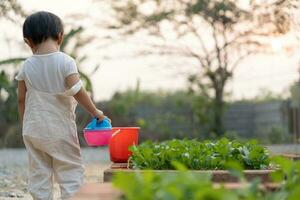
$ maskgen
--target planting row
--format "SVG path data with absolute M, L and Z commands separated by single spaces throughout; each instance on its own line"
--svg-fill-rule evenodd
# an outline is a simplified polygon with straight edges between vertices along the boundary
M 133 169 L 152 169 L 156 170 L 169 169 L 174 169 L 174 161 L 181 163 L 189 169 L 196 170 L 217 170 L 228 169 L 232 163 L 238 163 L 243 169 L 268 169 L 270 165 L 269 153 L 266 148 L 258 144 L 254 141 L 245 142 L 235 141 L 230 141 L 224 138 L 215 142 L 211 141 L 205 141 L 201 142 L 196 140 L 172 140 L 159 143 L 155 142 L 146 142 L 138 146 L 131 146 L 132 155 L 129 160 L 129 167 Z

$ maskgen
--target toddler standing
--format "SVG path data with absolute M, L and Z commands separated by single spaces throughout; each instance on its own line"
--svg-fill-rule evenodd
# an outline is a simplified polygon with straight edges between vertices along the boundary
M 53 176 L 59 185 L 62 199 L 69 199 L 79 188 L 83 182 L 84 167 L 83 167 L 80 148 L 75 121 L 75 109 L 78 101 L 93 117 L 97 117 L 101 122 L 104 118 L 103 112 L 97 109 L 82 86 L 74 59 L 64 53 L 59 51 L 59 47 L 63 40 L 63 26 L 60 18 L 53 14 L 48 12 L 37 12 L 27 17 L 23 26 L 23 35 L 25 43 L 30 47 L 33 53 L 24 63 L 16 78 L 18 81 L 18 98 L 19 112 L 23 129 L 22 128 L 23 139 L 28 153 L 29 161 L 29 181 L 28 185 L 30 193 L 35 200 L 53 200 Z

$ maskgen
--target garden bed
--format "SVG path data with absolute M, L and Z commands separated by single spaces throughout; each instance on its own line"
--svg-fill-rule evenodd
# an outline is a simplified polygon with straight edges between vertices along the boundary
M 228 170 L 190 170 L 191 172 L 204 175 L 211 174 L 212 176 L 212 182 L 219 183 L 236 183 L 239 181 L 237 177 L 233 176 Z M 110 169 L 105 170 L 104 172 L 103 179 L 104 177 L 104 182 L 110 182 L 112 179 L 113 175 L 117 174 L 119 172 L 131 174 L 134 173 L 142 173 L 147 171 L 151 171 L 155 173 L 164 174 L 176 173 L 179 171 L 175 170 L 138 170 L 122 168 L 115 168 L 115 165 L 112 165 L 112 168 Z M 243 170 L 244 174 L 247 181 L 251 181 L 255 179 L 256 178 L 260 178 L 262 183 L 267 183 L 271 182 L 270 175 L 275 170 Z
M 230 141 L 225 138 L 216 141 L 180 140 L 172 140 L 161 142 L 145 142 L 138 146 L 132 146 L 131 149 L 132 153 L 133 153 L 128 162 L 131 169 L 143 169 L 164 170 L 177 169 L 174 163 L 180 163 L 190 170 L 222 170 L 233 169 L 231 167 L 248 170 L 261 170 L 270 169 L 270 164 L 269 151 L 264 146 L 260 145 L 255 141 L 241 142 L 236 140 Z
M 280 156 L 284 157 L 293 161 L 299 161 L 300 159 L 300 155 L 298 154 L 284 153 L 286 154 L 278 154 L 278 156 Z
M 147 142 L 140 145 L 131 147 L 133 154 L 127 163 L 116 163 L 111 166 L 111 168 L 104 171 L 104 181 L 107 182 L 112 180 L 112 176 L 120 171 L 128 174 L 137 173 L 142 173 L 146 171 L 150 171 L 157 174 L 173 174 L 178 172 L 178 169 L 182 167 L 193 173 L 206 175 L 211 174 L 212 182 L 217 183 L 237 183 L 241 177 L 234 176 L 232 172 L 233 171 L 244 174 L 245 179 L 250 182 L 256 178 L 260 178 L 262 183 L 266 183 L 271 182 L 270 174 L 275 171 L 270 168 L 269 154 L 266 148 L 258 144 L 254 141 L 244 142 L 234 141 L 230 141 L 225 138 L 214 142 L 212 141 L 205 141 L 201 142 L 196 140 L 172 140 L 158 143 L 156 142 Z
M 225 196 L 230 199 L 255 199 L 259 200 L 272 199 L 299 199 L 299 171 L 300 163 L 280 156 L 272 158 L 272 165 L 276 166 L 276 172 L 270 176 L 273 170 L 244 170 L 240 171 L 224 170 L 193 170 L 185 168 L 181 165 L 175 165 L 176 170 L 153 170 L 129 169 L 127 163 L 114 163 L 109 170 L 104 171 L 104 178 L 106 182 L 112 179 L 113 185 L 121 191 L 123 198 L 129 200 L 152 199 L 167 199 L 167 197 L 173 199 L 187 199 L 196 200 L 201 199 L 205 200 L 214 197 L 214 199 L 221 199 Z M 235 176 L 240 178 L 235 178 Z

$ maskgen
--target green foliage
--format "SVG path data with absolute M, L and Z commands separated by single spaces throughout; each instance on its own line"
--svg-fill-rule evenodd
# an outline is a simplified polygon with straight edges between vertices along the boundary
M 73 38 L 77 36 L 83 32 L 83 28 L 81 27 L 73 29 L 72 29 L 67 33 L 64 35 L 64 39 L 60 47 L 60 50 L 64 52 L 66 51 L 66 48 L 72 39 Z
M 213 121 L 212 123 L 213 118 L 213 114 L 212 109 L 213 109 L 213 105 L 209 97 L 206 96 L 202 94 L 192 94 L 192 108 L 197 121 L 199 123 L 203 125 L 205 125 L 206 138 L 210 137 L 209 136 L 209 131 L 213 126 Z
M 211 109 L 209 115 L 205 116 L 197 112 L 197 117 L 201 120 L 209 120 L 209 124 L 210 132 L 215 132 L 219 137 L 225 133 L 223 125 L 224 100 L 223 95 L 225 86 L 227 82 L 232 76 L 232 72 L 229 67 L 228 50 L 231 46 L 230 39 L 226 37 L 226 32 L 230 30 L 231 35 L 233 31 L 234 25 L 244 21 L 250 14 L 238 7 L 237 1 L 233 0 L 220 1 L 216 0 L 199 0 L 186 2 L 184 1 L 173 1 L 172 4 L 166 1 L 139 0 L 135 1 L 128 0 L 126 1 L 118 1 L 111 4 L 114 9 L 117 21 L 117 23 L 111 27 L 122 29 L 124 34 L 132 34 L 141 30 L 146 30 L 150 35 L 154 35 L 164 38 L 168 38 L 162 33 L 161 23 L 166 22 L 173 25 L 175 35 L 179 38 L 187 36 L 193 36 L 198 46 L 195 51 L 193 46 L 188 45 L 174 50 L 175 54 L 170 51 L 170 54 L 183 55 L 194 58 L 198 61 L 201 68 L 201 72 L 194 75 L 196 79 L 192 84 L 196 82 L 197 90 L 203 92 L 204 88 L 209 91 L 206 99 L 199 98 L 201 105 L 203 99 L 210 103 L 209 105 Z M 208 36 L 214 41 L 215 45 L 207 45 L 206 40 L 201 33 L 203 28 L 208 29 Z M 146 12 L 143 11 L 146 6 L 152 7 Z M 169 52 L 170 47 L 166 47 L 162 46 L 162 48 L 167 48 Z M 161 48 L 155 48 L 155 52 Z M 206 107 L 200 107 L 200 110 Z M 197 21 L 202 23 L 195 23 Z M 214 48 L 207 48 L 211 46 Z M 189 49 L 187 51 L 182 49 Z
M 220 1 L 202 0 L 198 0 L 196 1 L 191 1 L 188 5 L 186 9 L 186 14 L 190 16 L 191 15 L 200 15 L 207 21 L 213 24 L 217 24 L 218 23 L 227 26 L 231 26 L 236 23 L 240 22 L 241 20 L 245 18 L 250 17 L 250 14 L 244 10 L 243 10 L 237 6 L 237 1 L 235 0 Z
M 4 136 L 2 145 L 0 145 L 0 147 L 11 148 L 24 148 L 25 146 L 23 142 L 23 140 L 22 133 L 20 131 L 21 129 L 18 123 L 16 122 L 15 124 L 10 126 L 6 132 L 5 136 Z
M 20 133 L 20 128 L 18 125 L 18 116 L 17 99 L 16 82 L 11 80 L 10 79 L 9 75 L 3 71 L 0 71 L 0 127 L 0 147 L 24 147 L 23 141 L 22 140 L 22 136 Z
M 130 123 L 130 119 L 134 119 L 135 115 L 133 112 L 134 107 L 136 106 L 138 102 L 140 102 L 143 97 L 139 96 L 139 92 L 135 90 L 127 90 L 129 91 L 123 93 L 117 92 L 113 96 L 111 101 L 107 103 L 108 104 L 104 107 L 108 106 L 107 107 L 112 110 L 110 111 L 118 118 L 123 117 L 124 123 Z M 146 93 L 145 97 L 147 95 Z
M 277 196 L 280 196 L 285 197 L 281 199 L 294 200 L 298 200 L 300 195 L 300 161 L 294 162 L 292 160 L 283 158 L 284 157 L 275 157 L 271 159 L 273 163 L 277 164 L 278 170 L 272 174 L 273 181 L 280 183 L 282 187 L 280 191 L 278 191 Z
M 126 0 L 122 1 L 112 1 L 112 5 L 116 21 L 110 27 L 114 29 L 118 29 L 122 35 L 134 34 L 140 31 L 151 36 L 156 36 L 164 41 L 162 45 L 154 44 L 151 49 L 145 50 L 150 53 L 162 55 L 168 54 L 172 56 L 182 56 L 188 58 L 194 58 L 198 63 L 198 72 L 192 75 L 194 81 L 190 81 L 197 93 L 206 93 L 206 100 L 211 108 L 206 118 L 198 114 L 200 119 L 209 120 L 209 133 L 215 134 L 219 137 L 222 137 L 226 131 L 224 127 L 223 119 L 226 106 L 225 101 L 226 94 L 225 90 L 226 86 L 231 80 L 234 74 L 235 70 L 245 58 L 252 54 L 265 53 L 269 50 L 268 37 L 288 33 L 291 29 L 291 20 L 290 7 L 295 7 L 296 0 L 291 3 L 291 0 L 277 0 L 273 2 L 266 1 L 250 0 L 248 8 L 242 8 L 240 0 L 198 0 L 188 1 L 176 0 L 172 1 L 150 0 Z M 169 30 L 179 41 L 174 43 L 174 37 L 170 38 Z M 187 43 L 187 38 L 194 42 Z
M 157 1 L 147 0 L 149 1 L 139 0 L 136 1 L 128 0 L 127 1 L 117 2 L 113 2 L 112 6 L 115 11 L 116 17 L 119 23 L 119 24 L 110 26 L 113 28 L 130 28 L 127 33 L 131 34 L 143 28 L 147 28 L 150 29 L 159 25 L 159 23 L 167 20 L 175 23 L 180 22 L 176 25 L 187 25 L 191 18 L 196 15 L 201 17 L 210 24 L 219 25 L 224 25 L 227 27 L 231 26 L 247 18 L 251 17 L 250 13 L 240 8 L 235 0 L 218 1 L 216 0 L 200 0 L 187 2 L 181 1 L 175 1 L 171 4 L 164 1 Z M 149 4 L 156 7 L 153 9 L 149 8 L 148 12 L 146 13 L 140 8 Z M 178 20 L 177 16 L 182 17 Z
M 193 96 L 183 91 L 178 91 L 174 93 L 162 92 L 139 92 L 138 87 L 135 89 L 131 89 L 124 92 L 118 92 L 112 97 L 110 101 L 99 104 L 99 107 L 103 107 L 105 112 L 110 117 L 113 119 L 113 125 L 120 126 L 138 126 L 142 127 L 140 137 L 142 141 L 147 139 L 160 140 L 164 140 L 172 138 L 181 138 L 185 137 L 192 138 L 204 136 L 205 129 L 200 128 L 193 109 Z
M 268 139 L 271 145 L 272 144 L 278 144 L 287 143 L 292 141 L 292 139 L 290 135 L 286 133 L 286 131 L 279 127 L 272 127 L 270 131 L 269 129 L 268 135 Z
M 4 115 L 1 114 L 0 119 L 6 123 L 11 123 L 17 121 L 18 117 L 17 100 L 16 86 L 17 88 L 16 82 L 10 80 L 8 74 L 1 70 L 0 75 L 0 113 L 4 113 L 2 114 Z M 3 96 L 4 92 L 7 95 Z
M 185 199 L 194 200 L 207 200 L 209 199 L 214 200 L 225 199 L 229 197 L 229 193 L 222 188 L 214 190 L 211 182 L 210 181 L 210 176 L 202 176 L 188 172 L 183 172 L 176 174 L 171 173 L 167 175 L 154 174 L 156 173 L 150 171 L 141 173 L 133 174 L 124 174 L 120 173 L 115 176 L 113 182 L 114 186 L 121 189 L 124 193 L 127 200 L 170 200 L 187 200 Z
M 120 172 L 113 177 L 113 185 L 121 190 L 124 194 L 124 198 L 127 200 L 187 200 L 185 199 L 194 200 L 255 200 L 298 200 L 300 193 L 300 178 L 299 174 L 300 170 L 300 161 L 295 162 L 279 157 L 272 159 L 273 162 L 277 164 L 278 170 L 273 175 L 273 179 L 281 184 L 281 189 L 274 191 L 269 191 L 261 190 L 259 184 L 261 180 L 253 180 L 247 187 L 237 190 L 226 189 L 223 187 L 214 187 L 214 186 L 209 175 L 203 175 L 195 173 L 192 171 L 187 171 L 181 164 L 175 163 L 179 171 L 175 173 L 164 174 L 151 171 L 146 171 L 134 173 L 124 173 Z M 231 167 L 241 172 L 242 168 L 236 164 L 228 163 Z
M 299 83 L 298 81 L 294 83 L 290 86 L 289 91 L 290 89 L 291 103 L 292 107 L 297 108 L 299 108 L 300 106 L 300 81 Z
M 266 88 L 262 88 L 261 90 L 260 88 L 259 94 L 253 99 L 251 99 L 252 102 L 256 102 L 258 103 L 274 101 L 282 100 L 285 98 L 280 94 L 276 94 L 268 89 Z
M 252 98 L 242 99 L 232 102 L 229 103 L 238 103 L 236 102 L 243 103 L 264 103 L 280 101 L 284 101 L 286 98 L 281 94 L 277 94 L 273 92 L 266 88 L 261 88 L 256 96 Z
M 231 162 L 236 162 L 241 164 L 246 169 L 265 169 L 269 167 L 269 154 L 265 147 L 259 145 L 254 141 L 244 142 L 244 143 L 237 141 L 230 141 L 224 138 L 215 142 L 207 141 L 202 142 L 195 140 L 172 140 L 159 143 L 155 142 L 146 142 L 138 146 L 130 147 L 133 154 L 130 158 L 130 166 L 135 169 L 174 169 L 172 162 L 176 161 L 181 163 L 189 169 L 193 169 L 197 170 L 204 169 L 227 169 L 226 163 Z

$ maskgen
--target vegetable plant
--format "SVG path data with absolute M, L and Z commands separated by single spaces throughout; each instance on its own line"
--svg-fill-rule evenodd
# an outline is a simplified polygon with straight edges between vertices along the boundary
M 201 176 L 188 172 L 182 172 L 174 174 L 165 175 L 157 174 L 152 171 L 144 171 L 146 172 L 132 174 L 120 173 L 114 176 L 114 186 L 120 189 L 124 194 L 126 200 L 194 200 L 229 200 L 232 195 L 227 191 L 222 188 L 214 190 L 212 182 L 210 180 L 209 176 Z
M 174 169 L 172 162 L 176 161 L 181 163 L 189 169 L 196 170 L 216 170 L 227 169 L 226 163 L 231 162 L 238 162 L 244 169 L 267 169 L 269 166 L 269 154 L 266 148 L 256 143 L 256 141 L 242 142 L 236 140 L 230 141 L 225 138 L 215 141 L 203 141 L 203 142 L 195 140 L 171 140 L 159 143 L 157 142 L 145 142 L 138 146 L 132 146 L 131 150 L 133 153 L 129 160 L 129 166 L 134 169 L 152 169 L 156 170 L 169 169 Z
M 209 175 L 199 174 L 187 170 L 182 167 L 178 168 L 172 163 L 173 167 L 179 170 L 178 173 L 162 174 L 146 170 L 142 172 L 132 173 L 117 173 L 113 178 L 113 185 L 118 188 L 123 192 L 125 200 L 187 200 L 252 200 L 299 200 L 300 194 L 300 161 L 295 162 L 282 158 L 272 158 L 273 165 L 275 163 L 278 169 L 272 176 L 274 181 L 278 183 L 280 188 L 275 191 L 268 191 L 260 189 L 260 179 L 255 180 L 243 188 L 237 190 L 231 189 L 227 189 L 222 186 L 215 188 Z M 234 171 L 236 167 L 230 169 Z M 236 168 L 239 169 L 240 165 Z M 243 180 L 241 176 L 241 182 Z

